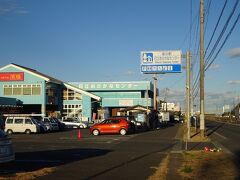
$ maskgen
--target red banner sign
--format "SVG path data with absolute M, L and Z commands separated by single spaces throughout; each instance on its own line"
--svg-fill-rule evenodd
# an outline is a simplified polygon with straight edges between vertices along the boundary
M 8 72 L 6 73 L 0 73 L 0 81 L 24 81 L 24 72 Z

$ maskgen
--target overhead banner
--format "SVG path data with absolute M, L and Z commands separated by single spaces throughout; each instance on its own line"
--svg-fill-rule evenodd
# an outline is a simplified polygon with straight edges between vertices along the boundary
M 142 51 L 141 54 L 141 60 L 140 64 L 141 72 L 144 73 L 180 73 L 182 72 L 181 63 L 181 51 L 177 50 L 173 50 L 175 51 Z
M 2 72 L 4 73 L 0 73 L 0 81 L 24 81 L 24 72 Z

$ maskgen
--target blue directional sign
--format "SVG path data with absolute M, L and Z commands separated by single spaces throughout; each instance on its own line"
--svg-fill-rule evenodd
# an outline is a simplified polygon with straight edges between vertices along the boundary
M 141 72 L 144 73 L 180 73 L 182 72 L 181 63 L 181 51 L 144 51 L 146 52 L 141 52 L 141 66 L 140 64 Z
M 177 64 L 167 64 L 163 65 L 141 65 L 141 72 L 144 73 L 180 73 L 181 71 L 181 65 Z

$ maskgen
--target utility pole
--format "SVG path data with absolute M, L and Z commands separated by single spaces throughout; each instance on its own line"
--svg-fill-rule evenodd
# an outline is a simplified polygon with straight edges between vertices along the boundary
M 166 104 L 166 111 L 165 109 L 166 113 L 168 111 L 167 98 L 167 94 L 169 90 L 167 87 L 165 90 L 165 95 L 164 100 Z
M 148 92 L 149 94 L 148 89 L 148 83 L 147 85 L 147 90 L 145 95 L 146 97 L 146 101 L 147 105 L 146 103 L 147 109 L 147 115 L 148 113 L 149 108 L 148 105 L 148 99 L 149 97 Z
M 205 120 L 204 113 L 205 115 L 204 98 L 204 71 L 205 67 L 204 62 L 204 0 L 200 0 L 200 133 L 202 138 L 205 137 Z
M 186 105 L 187 111 L 186 111 L 187 127 L 187 138 L 189 141 L 190 137 L 190 113 L 191 109 L 190 106 L 191 102 L 190 93 L 191 95 L 190 90 L 190 57 L 191 55 L 189 51 L 188 51 L 186 55 Z
M 153 76 L 154 86 L 154 110 L 157 110 L 157 95 L 156 91 L 157 91 L 156 87 L 156 83 L 157 79 L 156 72 Z
M 190 95 L 190 116 L 192 117 L 194 114 L 194 110 L 193 105 L 194 107 L 193 96 L 193 76 L 192 61 L 192 55 L 190 51 L 189 52 L 189 62 L 190 60 L 189 64 L 190 68 L 189 66 L 190 72 L 189 70 L 190 81 L 189 79 L 190 83 L 189 81 Z

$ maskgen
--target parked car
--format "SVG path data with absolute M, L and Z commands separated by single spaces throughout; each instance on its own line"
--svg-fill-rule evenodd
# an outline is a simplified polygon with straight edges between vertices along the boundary
M 57 124 L 56 120 L 50 117 L 51 118 L 48 118 L 50 121 L 53 127 L 54 132 L 55 131 L 58 131 L 59 129 L 58 122 Z
M 29 117 L 25 117 L 21 116 L 20 117 L 16 116 L 14 117 L 8 117 L 6 118 L 5 127 L 5 132 L 9 133 L 7 134 L 18 133 L 24 133 L 28 134 L 32 133 L 36 133 L 40 132 L 40 127 L 33 119 Z
M 13 150 L 12 144 L 10 139 L 5 132 L 1 129 L 0 130 L 0 164 L 3 163 L 9 162 L 15 160 L 15 154 Z
M 53 130 L 54 131 L 58 131 L 59 129 L 58 125 L 55 121 L 48 117 L 41 117 L 41 119 L 45 125 L 46 124 L 47 126 L 51 126 L 50 127 L 51 132 Z
M 64 130 L 66 129 L 66 125 L 58 119 L 54 117 L 51 118 L 55 120 L 54 121 L 58 124 L 59 130 L 63 131 Z
M 32 119 L 39 125 L 40 129 L 41 134 L 42 133 L 46 132 L 50 130 L 50 126 L 48 126 L 42 122 L 43 121 L 36 119 Z
M 79 119 L 71 118 L 66 118 L 68 119 L 63 119 L 62 122 L 63 123 L 65 124 L 67 128 L 87 128 L 87 125 L 85 123 L 81 122 L 80 121 Z
M 125 118 L 130 124 L 130 130 L 133 131 L 137 131 L 135 130 L 139 129 L 143 128 L 143 126 L 142 122 L 136 121 L 136 120 L 134 116 L 113 116 L 113 118 Z
M 100 123 L 93 125 L 90 129 L 90 133 L 96 136 L 100 134 L 115 133 L 123 135 L 126 135 L 129 130 L 130 125 L 128 121 L 124 118 L 108 118 L 110 119 L 106 119 Z

